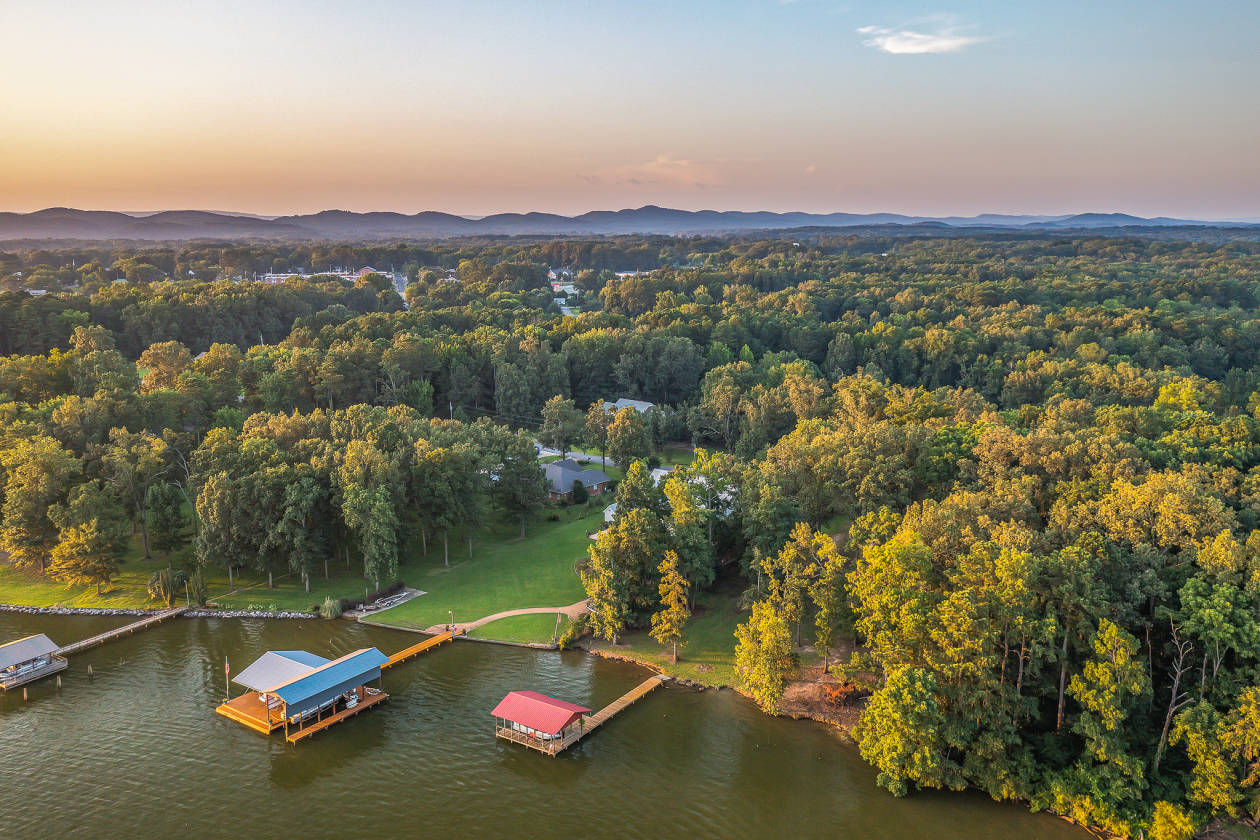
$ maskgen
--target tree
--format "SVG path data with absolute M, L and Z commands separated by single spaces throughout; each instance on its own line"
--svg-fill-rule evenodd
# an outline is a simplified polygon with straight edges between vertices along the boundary
M 356 538 L 363 561 L 365 576 L 374 581 L 379 590 L 382 580 L 393 581 L 397 575 L 398 557 L 398 532 L 401 523 L 397 513 L 401 496 L 402 472 L 393 453 L 369 440 L 352 439 L 348 443 L 335 475 L 341 491 L 342 520 Z
M 549 399 L 542 407 L 542 421 L 538 434 L 539 439 L 543 445 L 561 451 L 562 456 L 566 457 L 571 446 L 583 433 L 585 417 L 572 401 L 557 395 Z
M 588 598 L 591 628 L 594 633 L 617 644 L 620 635 L 625 629 L 630 618 L 628 581 L 615 562 L 617 555 L 615 529 L 610 527 L 598 535 L 595 545 L 590 548 L 588 562 L 580 569 L 580 576 Z
M 683 635 L 683 628 L 690 615 L 688 603 L 689 584 L 680 573 L 678 555 L 673 551 L 667 551 L 661 564 L 658 569 L 661 579 L 658 589 L 661 609 L 652 615 L 650 636 L 660 644 L 671 646 L 672 654 L 671 661 L 676 664 L 678 647 Z
M 639 413 L 632 408 L 623 408 L 615 414 L 607 429 L 607 454 L 616 464 L 624 469 L 635 459 L 645 459 L 652 453 L 651 442 L 645 423 Z
M 818 576 L 810 585 L 809 594 L 815 608 L 815 647 L 823 656 L 820 679 L 827 674 L 830 649 L 835 629 L 844 608 L 843 559 L 831 538 L 822 534 L 826 541 L 821 547 L 820 556 L 822 563 Z
M 896 796 L 905 796 L 911 783 L 926 787 L 947 787 L 960 790 L 964 785 L 960 771 L 941 735 L 948 725 L 937 700 L 939 689 L 936 675 L 928 670 L 916 667 L 898 667 L 890 673 L 884 685 L 872 695 L 862 715 L 857 734 L 860 754 L 878 770 L 877 782 Z
M 118 540 L 105 531 L 98 520 L 93 519 L 83 524 L 72 526 L 62 532 L 60 540 L 52 550 L 48 573 L 56 579 L 71 585 L 86 583 L 95 583 L 97 596 L 101 594 L 102 584 L 109 583 L 121 562 L 123 550 Z
M 330 552 L 325 535 L 327 529 L 318 522 L 327 504 L 326 490 L 310 471 L 304 471 L 285 486 L 282 512 L 268 536 L 268 543 L 284 556 L 290 572 L 298 575 L 303 582 L 306 592 L 310 593 L 310 575 L 318 559 L 323 558 L 325 579 L 328 577 L 328 557 Z
M 794 528 L 788 541 L 777 555 L 765 559 L 762 565 L 769 587 L 769 596 L 782 616 L 796 627 L 797 641 L 799 645 L 800 627 L 805 615 L 806 599 L 812 585 L 821 574 L 828 563 L 838 567 L 838 552 L 833 540 L 827 535 L 813 530 L 805 523 L 798 523 Z
M 1147 840 L 1192 840 L 1196 832 L 1195 822 L 1184 809 L 1172 803 L 1160 800 L 1156 802 L 1153 809 L 1150 825 L 1146 833 Z
M 1190 800 L 1205 807 L 1211 812 L 1220 812 L 1237 815 L 1237 805 L 1241 797 L 1236 765 L 1227 751 L 1228 744 L 1224 743 L 1225 727 L 1218 712 L 1209 702 L 1201 701 L 1183 711 L 1178 717 L 1170 741 L 1174 746 L 1184 742 L 1186 753 L 1193 765 L 1188 795 Z
M 657 581 L 653 579 L 658 559 L 668 547 L 659 519 L 642 509 L 635 509 L 618 516 L 613 525 L 601 532 L 588 550 L 588 559 L 580 571 L 580 576 L 591 602 L 593 628 L 606 638 L 615 639 L 626 626 L 637 624 L 656 607 Z
M 225 472 L 217 472 L 206 476 L 196 500 L 197 517 L 200 524 L 194 543 L 198 563 L 202 566 L 213 564 L 221 566 L 228 572 L 230 589 L 234 586 L 233 579 L 235 570 L 249 565 L 255 554 L 240 538 L 240 529 L 237 522 L 242 507 L 238 502 L 238 494 L 230 477 Z
M 637 460 L 624 466 L 625 473 L 624 478 L 619 482 L 615 492 L 615 500 L 618 506 L 618 514 L 631 510 L 641 508 L 657 516 L 665 516 L 668 511 L 666 498 L 661 489 L 654 483 L 645 462 Z
M 460 524 L 473 526 L 482 520 L 487 492 L 482 468 L 476 453 L 467 444 L 459 443 L 449 446 L 435 447 L 423 440 L 416 443 L 412 485 L 416 506 L 423 522 L 442 534 L 444 550 L 444 564 L 449 567 L 449 529 Z
M 708 588 L 715 579 L 715 550 L 711 537 L 712 515 L 702 504 L 702 487 L 698 480 L 671 476 L 664 481 L 664 493 L 668 503 L 671 531 L 682 574 L 692 585 L 692 599 L 696 590 Z M 706 535 L 706 524 L 711 532 Z
M 190 366 L 192 359 L 189 350 L 179 341 L 168 341 L 152 344 L 141 354 L 137 364 L 146 371 L 141 382 L 141 392 L 148 393 L 165 389 L 176 389 L 180 374 Z
M 163 475 L 167 468 L 167 442 L 161 438 L 146 432 L 136 433 L 117 428 L 110 431 L 110 443 L 103 455 L 102 460 L 107 476 L 119 493 L 131 501 L 136 519 L 141 531 L 145 558 L 150 557 L 146 502 L 148 488 Z
M 80 461 L 53 438 L 38 435 L 30 438 L 16 440 L 11 447 L 0 452 L 0 465 L 4 472 L 4 493 L 2 525 L 0 529 L 0 547 L 9 554 L 10 562 L 19 567 L 37 567 L 42 574 L 45 570 L 56 533 L 55 523 L 49 517 L 49 510 L 65 496 L 69 484 L 81 469 Z
M 736 628 L 735 668 L 741 683 L 763 709 L 772 714 L 777 713 L 779 704 L 786 687 L 787 677 L 795 666 L 790 629 L 787 622 L 777 611 L 771 601 L 760 601 L 754 604 L 749 619 Z
M 523 431 L 501 439 L 489 473 L 493 476 L 491 483 L 491 494 L 496 504 L 504 513 L 519 520 L 521 538 L 525 537 L 527 523 L 541 511 L 545 503 L 548 487 L 543 468 L 539 465 L 535 447 Z
M 151 598 L 164 603 L 168 608 L 172 607 L 180 589 L 187 586 L 189 579 L 188 572 L 167 568 L 157 570 L 151 575 L 148 585 L 148 592 Z
M 186 532 L 190 522 L 184 507 L 184 495 L 178 486 L 168 483 L 154 483 L 148 488 L 146 499 L 151 541 L 154 548 L 165 555 L 170 567 L 172 553 L 181 550 L 190 543 L 190 537 Z
M 1239 786 L 1243 801 L 1243 807 L 1252 820 L 1260 819 L 1260 686 L 1251 686 L 1241 691 L 1234 706 L 1223 721 L 1222 739 L 1227 749 L 1235 756 L 1239 766 L 1240 782 Z
M 596 448 L 601 453 L 601 469 L 607 469 L 606 461 L 608 440 L 608 428 L 611 421 L 611 414 L 605 407 L 603 401 L 597 400 L 591 404 L 584 417 L 583 437 L 588 445 Z

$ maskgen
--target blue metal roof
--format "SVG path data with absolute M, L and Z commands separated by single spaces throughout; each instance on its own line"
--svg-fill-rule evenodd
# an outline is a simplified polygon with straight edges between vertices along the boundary
M 317 668 L 329 663 L 330 662 L 327 658 L 301 650 L 281 650 L 279 651 L 272 651 L 274 654 L 310 667 Z
M 340 694 L 378 678 L 381 674 L 380 666 L 388 661 L 388 657 L 375 647 L 356 651 L 324 665 L 309 673 L 283 685 L 270 689 L 269 693 L 276 695 L 288 706 L 291 715 L 322 704 Z

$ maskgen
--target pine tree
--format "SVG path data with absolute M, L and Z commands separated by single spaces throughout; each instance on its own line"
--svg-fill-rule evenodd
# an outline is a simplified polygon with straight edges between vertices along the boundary
M 683 637 L 683 629 L 690 616 L 688 605 L 689 584 L 683 577 L 679 570 L 679 559 L 677 553 L 671 550 L 666 552 L 664 559 L 658 568 L 662 580 L 658 587 L 661 609 L 652 615 L 650 636 L 659 643 L 671 646 L 672 652 L 672 662 L 676 664 L 678 657 L 678 646 Z
M 103 530 L 98 520 L 92 519 L 86 523 L 73 526 L 62 532 L 61 539 L 52 550 L 48 573 L 56 579 L 69 584 L 95 583 L 97 594 L 101 595 L 101 586 L 111 580 L 121 561 L 122 551 L 117 540 Z

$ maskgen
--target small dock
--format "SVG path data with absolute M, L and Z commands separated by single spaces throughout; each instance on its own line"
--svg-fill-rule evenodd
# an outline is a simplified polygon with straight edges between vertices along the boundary
M 597 729 L 616 715 L 648 694 L 671 678 L 666 675 L 654 675 L 595 713 L 588 715 L 574 714 L 567 722 L 557 721 L 547 728 L 539 729 L 531 722 L 523 722 L 506 708 L 512 697 L 506 698 L 492 714 L 501 719 L 496 725 L 496 736 L 554 757 Z M 588 710 L 531 692 L 513 692 L 519 694 L 532 695 L 547 704 L 558 705 L 581 712 Z
M 584 719 L 583 736 L 587 735 L 605 723 L 617 714 L 660 686 L 670 678 L 665 675 L 655 675 L 598 711 Z
M 138 621 L 65 646 L 56 651 L 56 655 L 64 657 L 76 654 L 133 633 L 143 630 L 186 612 L 188 608 L 182 606 L 152 614 Z
M 288 743 L 295 744 L 345 720 L 388 699 L 389 695 L 376 689 L 366 689 L 363 693 L 363 698 L 353 707 L 343 709 L 319 720 L 315 723 L 303 727 L 287 734 L 286 739 Z
M 453 640 L 457 633 L 448 631 L 444 633 L 432 636 L 417 644 L 403 649 L 389 657 L 388 661 L 380 666 L 383 671 L 409 660 L 431 649 Z

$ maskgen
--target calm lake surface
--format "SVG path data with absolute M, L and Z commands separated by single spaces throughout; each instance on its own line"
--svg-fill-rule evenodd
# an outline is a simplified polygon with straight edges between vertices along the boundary
M 641 669 L 576 653 L 543 652 L 464 642 L 444 646 L 384 675 L 389 701 L 294 747 L 259 735 L 212 712 L 224 690 L 223 658 L 230 657 L 234 674 L 267 649 L 305 649 L 331 658 L 370 645 L 389 653 L 415 642 L 415 635 L 341 622 L 179 619 L 74 657 L 58 691 L 54 678 L 0 697 L 0 838 L 131 836 L 277 838 L 660 838 L 665 837 L 786 838 L 1083 838 L 1088 835 L 1058 820 L 976 795 L 932 794 L 897 800 L 879 789 L 855 750 L 823 725 L 767 717 L 732 692 L 700 692 L 674 686 L 659 689 L 556 759 L 495 739 L 489 711 L 508 690 L 530 688 L 598 709 L 646 677 Z M 0 642 L 43 631 L 62 645 L 132 619 L 0 615 Z

